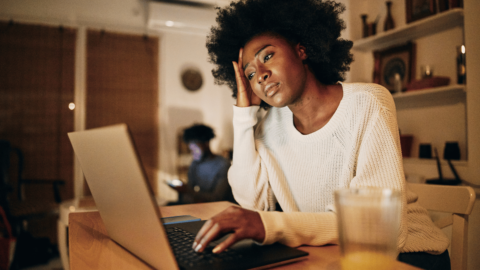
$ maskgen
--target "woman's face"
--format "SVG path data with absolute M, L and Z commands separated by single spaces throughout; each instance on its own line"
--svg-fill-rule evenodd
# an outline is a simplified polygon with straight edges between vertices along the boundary
M 302 94 L 305 86 L 307 67 L 303 62 L 307 57 L 305 53 L 305 48 L 299 44 L 293 46 L 286 40 L 280 37 L 276 37 L 269 35 L 260 35 L 252 39 L 244 46 L 242 58 L 245 76 L 249 82 L 252 89 L 257 96 L 270 105 L 276 107 L 282 107 L 290 105 L 297 101 Z

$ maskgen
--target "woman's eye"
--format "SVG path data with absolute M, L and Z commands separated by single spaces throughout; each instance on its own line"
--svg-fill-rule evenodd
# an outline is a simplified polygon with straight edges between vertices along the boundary
M 267 62 L 273 55 L 273 53 L 269 54 L 264 57 L 264 62 Z
M 252 79 L 255 73 L 256 72 L 251 72 L 253 73 L 248 74 L 247 79 L 250 80 Z

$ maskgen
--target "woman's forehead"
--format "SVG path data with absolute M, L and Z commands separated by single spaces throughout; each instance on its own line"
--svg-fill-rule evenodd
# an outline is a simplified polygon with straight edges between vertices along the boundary
M 249 41 L 245 44 L 243 52 L 243 61 L 248 61 L 254 58 L 258 52 L 264 48 L 269 46 L 280 47 L 290 46 L 290 43 L 284 38 L 279 36 L 275 36 L 270 34 L 261 34 L 263 35 L 258 35 L 254 37 Z

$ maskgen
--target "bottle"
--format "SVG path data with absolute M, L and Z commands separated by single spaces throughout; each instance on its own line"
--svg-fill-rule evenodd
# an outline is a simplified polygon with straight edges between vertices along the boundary
M 395 24 L 393 18 L 391 14 L 391 7 L 392 3 L 391 1 L 387 1 L 386 3 L 387 9 L 387 15 L 384 24 L 384 31 L 386 31 L 394 28 L 395 26 Z
M 466 82 L 466 63 L 465 50 L 465 46 L 463 45 L 457 47 L 457 83 L 460 84 L 465 84 Z
M 393 92 L 396 93 L 401 93 L 402 91 L 402 84 L 401 75 L 399 73 L 395 73 L 394 78 L 394 85 Z
M 367 21 L 365 20 L 367 20 L 367 16 L 366 14 L 362 14 L 361 16 L 363 24 L 361 25 L 363 26 L 362 37 L 364 38 L 368 37 L 369 33 Z

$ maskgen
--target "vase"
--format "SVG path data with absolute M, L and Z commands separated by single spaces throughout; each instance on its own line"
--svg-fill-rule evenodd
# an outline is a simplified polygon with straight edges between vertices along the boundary
M 362 33 L 362 37 L 364 38 L 368 37 L 369 34 L 367 21 L 367 16 L 366 14 L 362 14 L 361 16 L 362 20 L 362 28 L 363 26 L 362 31 L 363 29 Z
M 395 26 L 395 24 L 393 18 L 391 14 L 391 7 L 392 3 L 391 1 L 387 1 L 386 3 L 387 9 L 387 15 L 384 24 L 384 31 L 390 30 L 394 28 Z

